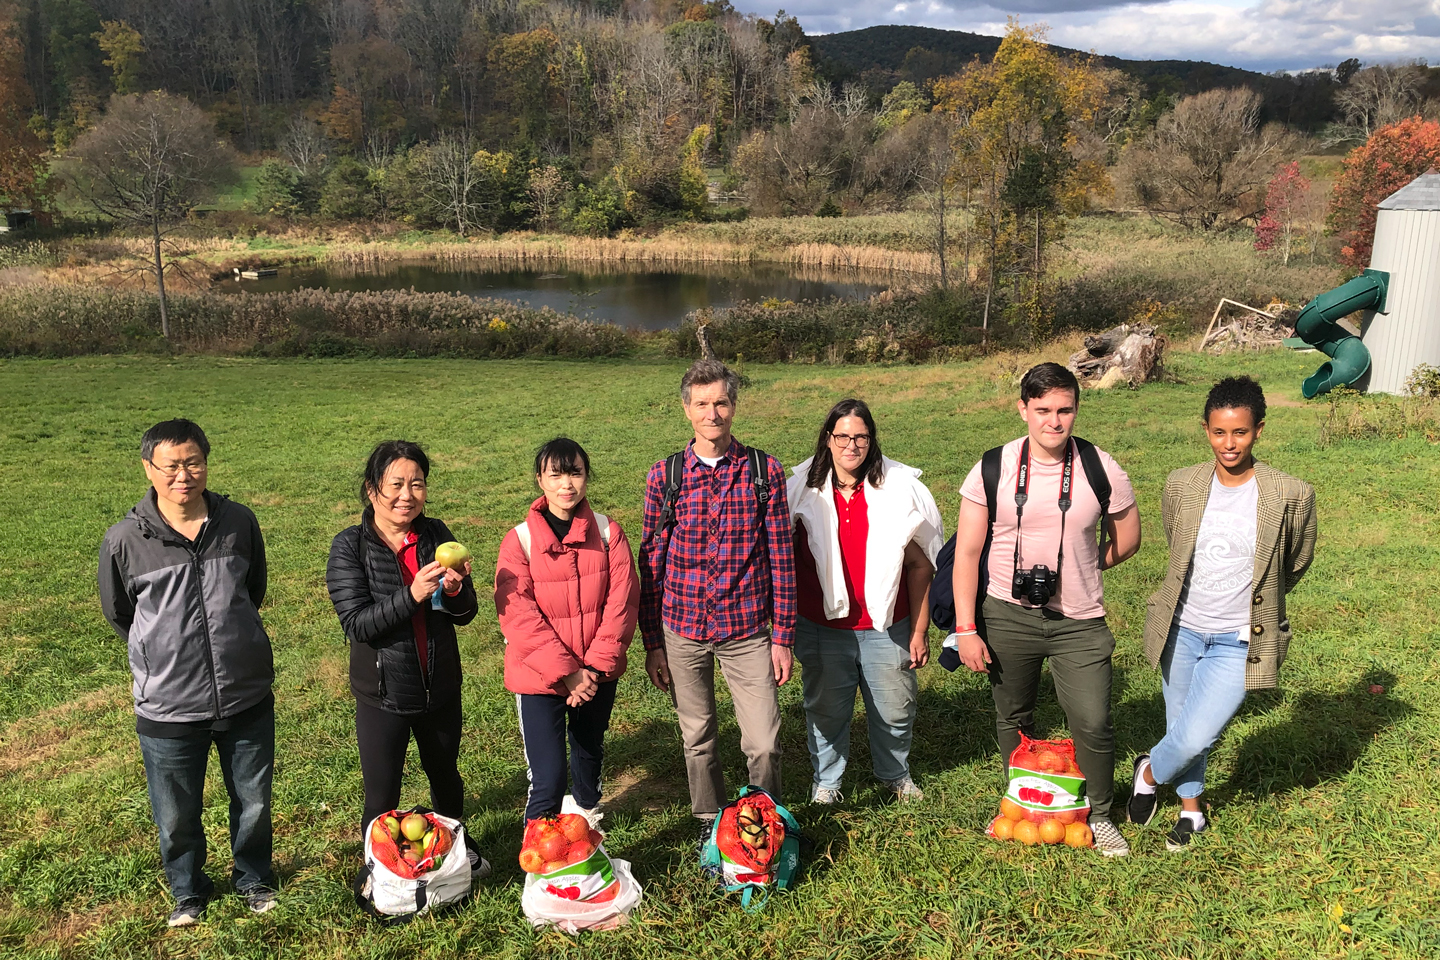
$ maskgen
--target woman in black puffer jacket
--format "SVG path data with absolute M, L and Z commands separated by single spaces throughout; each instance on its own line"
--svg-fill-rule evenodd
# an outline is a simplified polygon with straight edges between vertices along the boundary
M 340 532 L 332 543 L 326 574 L 328 591 L 351 647 L 350 682 L 356 701 L 356 728 L 365 793 L 362 835 L 374 818 L 398 806 L 405 758 L 412 734 L 431 789 L 431 805 L 438 813 L 460 821 L 464 811 L 464 786 L 458 768 L 461 727 L 461 672 L 455 626 L 469 624 L 479 609 L 467 560 L 462 573 L 446 569 L 434 560 L 437 546 L 454 539 L 444 523 L 424 515 L 429 462 L 420 446 L 403 440 L 380 443 L 369 457 L 360 491 L 368 505 L 359 524 Z M 488 874 L 489 865 L 472 845 L 468 851 L 474 877 Z

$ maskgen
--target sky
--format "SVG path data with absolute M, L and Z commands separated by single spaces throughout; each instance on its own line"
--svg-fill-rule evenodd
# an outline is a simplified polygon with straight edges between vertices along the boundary
M 1185 59 L 1210 61 L 1264 72 L 1332 66 L 1352 56 L 1368 63 L 1416 59 L 1440 63 L 1440 0 L 1169 0 L 1165 2 L 1120 2 L 1113 0 L 1002 0 L 998 5 L 920 0 L 791 0 L 779 5 L 797 18 L 808 34 L 831 33 L 881 24 L 921 25 L 998 36 L 1004 32 L 1007 15 L 1018 16 L 1024 24 L 1048 23 L 1052 44 L 1132 59 Z M 772 16 L 775 7 L 755 0 L 732 0 L 738 10 Z

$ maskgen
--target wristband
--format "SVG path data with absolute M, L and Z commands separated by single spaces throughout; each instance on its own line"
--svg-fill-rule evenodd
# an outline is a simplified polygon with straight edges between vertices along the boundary
M 967 632 L 975 632 L 977 629 L 977 624 L 973 623 L 969 623 L 961 625 L 957 624 L 955 631 L 963 635 Z

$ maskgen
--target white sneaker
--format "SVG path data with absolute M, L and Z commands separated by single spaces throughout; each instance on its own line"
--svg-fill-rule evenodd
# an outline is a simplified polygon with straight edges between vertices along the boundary
M 585 808 L 580 806 L 571 795 L 566 794 L 562 801 L 561 814 L 577 813 L 585 817 L 589 822 L 592 829 L 598 829 L 598 825 L 605 815 L 600 803 L 592 808 Z
M 1106 857 L 1116 857 L 1129 855 L 1130 849 L 1128 843 L 1115 825 L 1106 816 L 1092 816 L 1088 821 L 1093 837 L 1095 848 Z
M 914 782 L 911 776 L 907 775 L 899 779 L 892 781 L 885 781 L 885 785 L 894 793 L 897 800 L 902 803 L 917 802 L 923 800 L 924 796 L 923 792 Z
M 822 787 L 812 784 L 810 798 L 811 802 L 824 805 L 831 805 L 840 803 L 843 799 L 840 788 L 830 788 Z

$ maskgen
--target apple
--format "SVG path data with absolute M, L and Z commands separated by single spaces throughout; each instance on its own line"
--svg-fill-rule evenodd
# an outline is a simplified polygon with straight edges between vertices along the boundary
M 595 847 L 586 841 L 582 840 L 571 844 L 565 858 L 567 863 L 572 865 L 588 859 L 595 852 Z
M 541 872 L 543 874 L 550 874 L 563 869 L 568 865 L 562 860 L 544 862 Z
M 401 835 L 400 822 L 394 815 L 386 815 L 383 819 L 384 826 L 388 831 L 392 841 L 398 841 Z
M 407 840 L 414 841 L 420 841 L 430 829 L 429 821 L 422 815 L 417 813 L 411 813 L 404 818 L 400 825 L 400 829 Z
M 587 833 L 587 838 L 590 843 L 596 847 L 600 846 L 603 840 L 603 835 L 599 830 L 592 829 Z
M 437 546 L 435 553 L 435 560 L 448 569 L 455 571 L 463 570 L 465 562 L 471 559 L 471 553 L 466 547 L 456 541 L 450 541 Z
M 589 821 L 582 815 L 576 813 L 562 814 L 559 820 L 559 829 L 569 842 L 574 843 L 585 839 L 590 829 Z
M 541 873 L 545 863 L 544 857 L 536 850 L 532 848 L 525 848 L 520 851 L 519 858 L 519 864 L 522 870 L 528 873 Z
M 543 836 L 538 842 L 535 849 L 548 861 L 564 861 L 570 843 L 561 832 L 557 831 Z
M 380 845 L 393 840 L 383 823 L 378 819 L 371 824 L 370 837 L 372 845 Z

